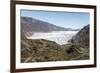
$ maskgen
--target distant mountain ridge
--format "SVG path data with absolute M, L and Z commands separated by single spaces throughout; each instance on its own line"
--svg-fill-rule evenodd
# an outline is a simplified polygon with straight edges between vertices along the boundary
M 57 26 L 53 24 L 39 20 L 34 18 L 28 17 L 21 17 L 21 29 L 22 33 L 26 34 L 27 35 L 32 35 L 33 32 L 46 32 L 59 31 L 69 31 L 70 30 L 72 31 L 74 30 L 70 28 L 66 28 L 58 26 Z M 75 30 L 74 31 L 79 30 L 77 29 Z

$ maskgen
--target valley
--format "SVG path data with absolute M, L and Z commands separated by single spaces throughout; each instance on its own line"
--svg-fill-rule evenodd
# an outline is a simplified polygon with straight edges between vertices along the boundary
M 81 29 L 64 28 L 64 27 L 57 26 L 53 24 L 36 19 L 28 17 L 21 17 L 21 62 L 24 63 L 28 63 L 32 62 L 32 63 L 36 62 L 40 62 L 57 61 L 62 61 L 79 60 L 88 60 L 89 58 L 89 25 L 85 26 Z

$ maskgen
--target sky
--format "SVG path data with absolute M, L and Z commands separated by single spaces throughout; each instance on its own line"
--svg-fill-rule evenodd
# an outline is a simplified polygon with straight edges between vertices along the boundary
M 62 27 L 76 29 L 80 29 L 89 24 L 90 22 L 90 14 L 88 13 L 84 13 L 80 12 L 82 13 L 76 12 L 64 12 L 58 11 L 60 12 L 52 11 L 46 11 L 32 10 L 21 10 L 21 16 L 26 17 L 30 17 L 41 20 L 47 22 L 48 22 L 57 26 L 61 26 Z

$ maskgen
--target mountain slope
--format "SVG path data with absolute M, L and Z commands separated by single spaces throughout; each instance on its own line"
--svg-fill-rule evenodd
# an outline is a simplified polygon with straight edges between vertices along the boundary
M 71 28 L 66 28 L 57 26 L 50 23 L 46 22 L 36 19 L 29 17 L 21 17 L 21 29 L 22 33 L 27 34 L 25 35 L 30 35 L 34 32 L 45 32 L 58 31 L 64 31 L 71 30 Z
M 28 39 L 24 40 L 22 40 L 21 43 L 21 62 L 38 62 L 53 61 L 61 61 L 65 59 L 68 59 L 68 56 L 66 54 L 64 49 L 62 48 L 64 47 L 62 47 L 58 44 L 55 42 L 47 40 L 41 39 L 34 40 Z
M 71 42 L 80 46 L 84 48 L 87 48 L 88 50 L 89 46 L 89 25 L 86 26 L 82 29 L 70 40 Z

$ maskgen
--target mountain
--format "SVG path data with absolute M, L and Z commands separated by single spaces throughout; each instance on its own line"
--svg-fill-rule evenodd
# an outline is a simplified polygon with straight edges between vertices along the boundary
M 68 44 L 60 45 L 53 41 L 48 40 L 44 39 L 27 39 L 26 35 L 27 36 L 29 36 L 34 34 L 34 32 L 43 32 L 60 31 L 66 31 L 64 30 L 69 31 L 67 30 L 76 31 L 70 28 L 65 28 L 54 25 L 47 22 L 46 22 L 32 18 L 28 17 L 21 17 L 21 61 L 22 63 L 35 62 L 39 62 L 56 61 L 61 61 L 78 60 L 85 60 L 89 59 L 89 50 L 88 52 L 89 44 L 89 25 L 86 26 L 79 31 L 76 35 L 71 38 L 73 39 L 70 39 L 71 45 L 70 43 Z M 77 28 L 76 30 L 78 30 Z
M 89 49 L 89 25 L 88 25 L 84 27 L 70 40 L 71 43 L 81 46 L 81 47 Z
M 36 62 L 40 62 L 55 61 L 62 61 L 77 60 L 85 60 L 89 59 L 89 50 L 88 52 L 89 44 L 89 25 L 86 26 L 77 33 L 70 41 L 72 44 L 69 43 L 69 44 L 60 45 L 53 41 L 48 40 L 44 39 L 27 39 L 25 35 L 24 34 L 20 34 L 22 35 L 21 44 L 21 62 L 23 63 Z
M 70 28 L 66 28 L 58 26 L 57 26 L 53 24 L 39 20 L 34 18 L 28 17 L 21 17 L 21 32 L 28 36 L 29 36 L 33 34 L 33 32 L 45 32 L 58 31 L 65 31 L 72 30 L 70 31 L 74 30 Z

